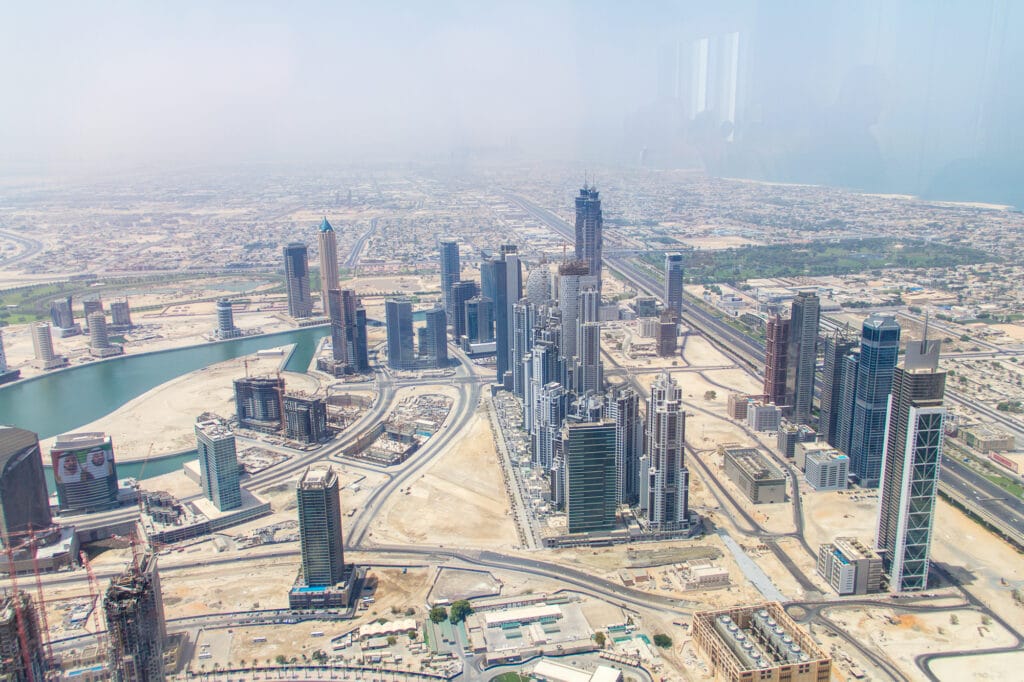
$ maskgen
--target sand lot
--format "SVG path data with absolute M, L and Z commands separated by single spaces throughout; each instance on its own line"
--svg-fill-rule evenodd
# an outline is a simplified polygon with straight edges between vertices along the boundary
M 505 490 L 488 418 L 481 403 L 472 419 L 463 431 L 408 489 L 408 494 L 394 495 L 373 525 L 371 540 L 380 543 L 438 544 L 461 547 L 509 548 L 516 544 L 517 538 L 514 522 L 509 515 L 510 507 Z

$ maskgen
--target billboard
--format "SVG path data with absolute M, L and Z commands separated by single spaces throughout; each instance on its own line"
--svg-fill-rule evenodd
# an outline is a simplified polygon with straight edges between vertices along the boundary
M 86 442 L 59 442 L 51 451 L 51 460 L 61 511 L 92 511 L 109 508 L 116 505 L 118 486 L 111 438 L 107 437 Z

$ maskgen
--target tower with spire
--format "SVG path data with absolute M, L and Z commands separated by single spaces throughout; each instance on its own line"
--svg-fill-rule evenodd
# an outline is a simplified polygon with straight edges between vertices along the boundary
M 318 240 L 320 263 L 321 289 L 321 301 L 325 315 L 328 311 L 329 291 L 333 289 L 339 289 L 339 277 L 336 238 L 334 229 L 324 215 L 318 230 Z

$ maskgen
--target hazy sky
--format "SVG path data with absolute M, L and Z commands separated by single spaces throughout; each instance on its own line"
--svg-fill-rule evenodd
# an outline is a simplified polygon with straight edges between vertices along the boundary
M 0 2 L 0 173 L 37 172 L 77 163 L 80 167 L 218 163 L 231 165 L 254 161 L 337 162 L 480 157 L 502 150 L 528 159 L 554 158 L 583 164 L 600 161 L 670 167 L 703 166 L 708 173 L 1024 204 L 1024 3 L 1013 0 L 645 0 L 633 3 L 609 0 L 309 2 L 181 2 Z
M 612 3 L 375 2 L 371 3 L 297 2 L 130 2 L 6 3 L 0 14 L 0 84 L 6 104 L 0 108 L 0 161 L 99 161 L 312 158 L 323 159 L 352 151 L 446 151 L 453 147 L 505 145 L 509 140 L 553 143 L 582 129 L 618 125 L 634 100 L 653 90 L 654 73 L 642 71 L 656 46 L 649 43 L 652 3 L 638 16 Z

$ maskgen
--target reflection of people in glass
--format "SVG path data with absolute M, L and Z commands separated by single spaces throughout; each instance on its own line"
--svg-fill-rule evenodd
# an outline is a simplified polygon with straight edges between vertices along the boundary
M 74 454 L 67 454 L 61 458 L 58 469 L 58 474 L 60 482 L 65 483 L 73 483 L 83 481 L 83 472 Z
M 87 479 L 101 479 L 110 476 L 110 466 L 106 456 L 106 452 L 100 448 L 94 448 L 88 453 L 85 464 L 85 472 Z

